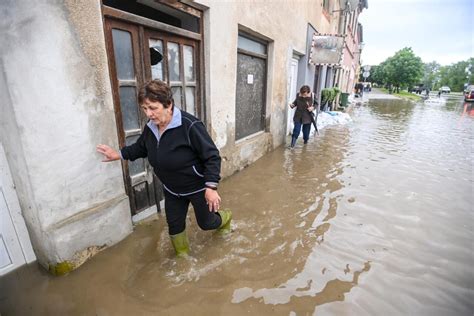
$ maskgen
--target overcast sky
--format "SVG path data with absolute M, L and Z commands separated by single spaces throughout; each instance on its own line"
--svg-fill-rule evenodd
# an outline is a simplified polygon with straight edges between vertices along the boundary
M 363 24 L 363 38 L 365 45 L 362 54 L 362 64 L 376 65 L 393 55 L 397 51 L 405 47 L 411 47 L 416 55 L 426 62 L 436 61 L 442 65 L 447 65 L 474 57 L 474 0 L 368 0 L 369 9 L 364 9 L 359 18 L 359 22 Z

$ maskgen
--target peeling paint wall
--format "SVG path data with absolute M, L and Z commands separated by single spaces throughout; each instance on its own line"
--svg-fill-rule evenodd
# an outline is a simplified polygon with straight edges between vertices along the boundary
M 0 3 L 1 59 L 0 89 L 2 93 L 0 138 L 5 148 L 22 209 L 38 259 L 45 266 L 65 261 L 90 247 L 114 244 L 130 233 L 132 229 L 128 199 L 125 193 L 120 162 L 103 164 L 99 155 L 95 151 L 96 144 L 105 143 L 118 147 L 106 53 L 100 3 L 96 0 L 74 1 L 45 1 L 7 0 Z

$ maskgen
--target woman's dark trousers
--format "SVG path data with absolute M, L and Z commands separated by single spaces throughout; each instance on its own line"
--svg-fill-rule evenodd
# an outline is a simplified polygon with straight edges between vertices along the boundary
M 294 147 L 296 143 L 296 141 L 299 136 L 301 129 L 303 129 L 303 138 L 305 145 L 308 141 L 311 127 L 311 123 L 305 124 L 300 123 L 302 122 L 294 122 L 294 127 L 292 135 L 291 147 Z
M 188 212 L 189 203 L 192 204 L 197 222 L 200 228 L 204 230 L 211 230 L 219 228 L 222 222 L 221 218 L 218 213 L 210 212 L 204 196 L 205 190 L 191 195 L 181 196 L 177 196 L 170 193 L 164 189 L 165 201 L 165 211 L 170 235 L 175 235 L 185 231 L 187 211 Z

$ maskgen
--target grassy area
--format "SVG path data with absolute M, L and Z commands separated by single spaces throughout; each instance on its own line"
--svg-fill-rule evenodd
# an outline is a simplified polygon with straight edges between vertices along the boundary
M 392 95 L 397 96 L 401 98 L 410 99 L 416 101 L 417 101 L 421 100 L 421 96 L 416 94 L 410 93 L 406 91 L 400 91 L 400 93 L 392 93 Z M 389 89 L 381 88 L 380 89 L 380 90 L 386 93 L 389 93 L 388 90 Z

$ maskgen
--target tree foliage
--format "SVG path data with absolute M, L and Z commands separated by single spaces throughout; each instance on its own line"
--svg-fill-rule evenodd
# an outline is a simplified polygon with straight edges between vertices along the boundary
M 384 67 L 383 62 L 382 64 L 374 66 L 371 66 L 370 77 L 367 79 L 371 82 L 376 83 L 380 85 L 384 85 L 386 83 L 385 78 L 384 71 Z
M 439 87 L 439 73 L 441 65 L 435 61 L 432 61 L 432 62 L 424 64 L 424 69 L 423 82 L 422 82 L 424 86 L 425 87 L 431 90 L 438 89 Z
M 437 90 L 442 86 L 449 86 L 452 91 L 463 91 L 465 84 L 474 84 L 474 57 L 470 59 L 446 66 L 442 66 L 435 61 L 423 64 L 420 58 L 415 55 L 411 48 L 404 48 L 393 55 L 378 65 L 371 66 L 371 73 L 367 80 L 380 85 L 384 85 L 388 87 L 405 88 L 409 89 L 418 84 L 422 84 L 427 88 L 431 90 Z
M 448 66 L 444 66 L 440 67 L 438 75 L 439 79 L 438 83 L 435 88 L 439 88 L 441 86 L 449 86 L 452 91 L 463 91 L 465 84 L 474 84 L 474 58 L 471 58 L 465 61 L 461 61 L 454 64 Z
M 398 90 L 401 88 L 411 88 L 414 84 L 418 84 L 422 78 L 423 74 L 423 64 L 420 57 L 416 56 L 413 52 L 411 48 L 403 48 L 395 53 L 394 55 L 388 58 L 380 64 L 371 67 L 371 73 L 368 79 L 371 82 L 390 87 L 394 87 Z
M 396 52 L 394 56 L 390 57 L 382 63 L 387 84 L 392 85 L 398 89 L 403 88 L 409 88 L 420 81 L 423 75 L 423 63 L 420 57 L 416 56 L 413 52 L 411 48 L 404 48 L 397 52 Z

